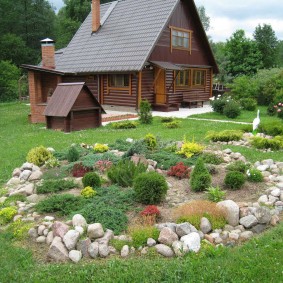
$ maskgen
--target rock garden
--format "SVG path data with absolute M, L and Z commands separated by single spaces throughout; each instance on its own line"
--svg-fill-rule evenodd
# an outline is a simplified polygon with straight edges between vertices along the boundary
M 23 241 L 34 248 L 37 256 L 43 260 L 60 262 L 96 259 L 117 256 L 123 258 L 156 254 L 166 257 L 181 257 L 190 252 L 197 253 L 209 247 L 215 249 L 237 245 L 278 224 L 283 208 L 283 163 L 271 159 L 263 160 L 250 164 L 243 155 L 228 148 L 220 151 L 219 143 L 231 144 L 240 142 L 244 146 L 253 146 L 257 150 L 278 150 L 278 154 L 282 154 L 282 138 L 244 133 L 240 131 L 209 132 L 206 138 L 210 141 L 209 145 L 204 145 L 185 138 L 181 141 L 169 141 L 161 140 L 149 133 L 144 138 L 136 140 L 129 138 L 125 140 L 118 139 L 112 144 L 74 144 L 62 151 L 38 146 L 29 151 L 23 165 L 12 172 L 11 178 L 0 192 L 0 220 L 1 228 L 11 232 L 15 238 Z M 123 122 L 129 128 L 136 123 L 130 122 Z M 172 121 L 163 121 L 172 125 Z

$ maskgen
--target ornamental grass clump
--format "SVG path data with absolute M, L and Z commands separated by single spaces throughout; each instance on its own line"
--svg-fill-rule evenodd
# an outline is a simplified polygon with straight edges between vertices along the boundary
M 225 211 L 219 208 L 215 202 L 204 200 L 193 200 L 195 201 L 188 202 L 178 207 L 174 211 L 174 216 L 177 223 L 188 222 L 194 226 L 200 231 L 200 227 L 201 217 L 205 217 L 209 220 L 212 225 L 212 229 L 219 229 L 224 227 L 226 223 L 225 216 Z
M 44 165 L 46 161 L 53 157 L 52 153 L 49 151 L 44 146 L 41 146 L 33 148 L 28 152 L 26 159 L 29 162 L 34 164 L 38 166 L 40 166 Z
M 210 175 L 208 170 L 206 167 L 202 158 L 198 158 L 198 159 L 192 172 L 190 178 L 190 186 L 193 191 L 198 192 L 203 191 L 209 187 L 210 187 L 211 183 L 211 175 Z

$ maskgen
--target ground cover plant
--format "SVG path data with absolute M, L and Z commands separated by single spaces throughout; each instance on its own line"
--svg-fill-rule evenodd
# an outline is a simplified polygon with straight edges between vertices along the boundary
M 48 180 L 43 180 L 43 182 L 39 185 L 36 187 L 37 193 L 42 194 L 51 193 L 55 193 L 61 191 L 68 190 L 76 187 L 76 185 L 73 180 L 67 180 L 61 179 L 55 180 L 50 179 Z

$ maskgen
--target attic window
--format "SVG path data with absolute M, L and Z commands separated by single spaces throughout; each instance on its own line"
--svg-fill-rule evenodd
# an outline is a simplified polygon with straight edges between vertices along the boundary
M 113 74 L 108 76 L 108 86 L 111 88 L 129 88 L 130 82 L 130 76 L 127 74 Z
M 186 50 L 190 52 L 191 55 L 191 47 L 192 31 L 184 29 L 182 29 L 174 27 L 170 27 L 171 31 L 171 53 L 173 49 L 177 49 Z

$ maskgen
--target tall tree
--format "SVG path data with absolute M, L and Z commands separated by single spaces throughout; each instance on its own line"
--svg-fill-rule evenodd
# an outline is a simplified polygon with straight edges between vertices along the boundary
M 278 50 L 277 55 L 277 60 L 276 60 L 278 67 L 283 67 L 283 40 L 279 40 L 281 41 L 278 41 L 277 50 Z
M 262 56 L 263 68 L 271 68 L 275 66 L 276 65 L 276 61 L 278 49 L 277 48 L 278 44 L 278 40 L 273 30 L 271 25 L 265 24 L 262 25 L 264 26 L 258 25 L 256 28 L 253 35 L 255 40 L 257 44 Z
M 210 18 L 211 17 L 207 16 L 206 11 L 204 6 L 201 6 L 197 7 L 198 12 L 203 26 L 205 31 L 207 32 L 210 28 Z
M 234 77 L 241 75 L 252 75 L 256 73 L 258 69 L 262 68 L 262 56 L 258 48 L 258 45 L 253 41 L 247 38 L 245 34 L 244 30 L 238 30 L 227 40 L 225 50 L 225 57 L 226 55 L 228 60 L 227 65 L 227 72 Z

